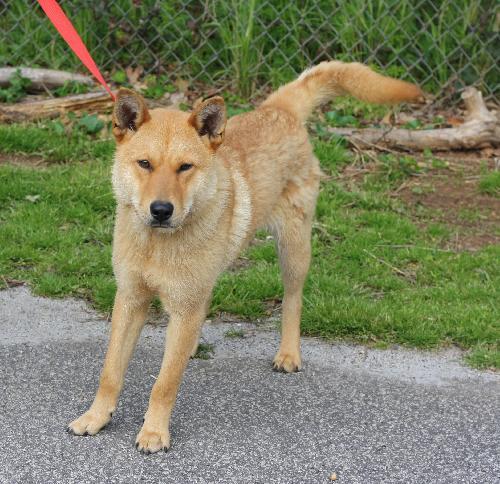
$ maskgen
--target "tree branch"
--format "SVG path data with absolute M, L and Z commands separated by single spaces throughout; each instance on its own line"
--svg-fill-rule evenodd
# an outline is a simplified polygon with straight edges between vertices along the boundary
M 329 132 L 345 137 L 355 146 L 359 148 L 377 148 L 381 149 L 389 147 L 409 151 L 420 151 L 427 149 L 439 151 L 456 150 L 468 150 L 500 145 L 500 124 L 496 116 L 489 111 L 484 103 L 481 93 L 473 87 L 467 87 L 462 94 L 467 113 L 465 122 L 458 127 L 426 130 L 414 130 L 394 128 L 384 129 L 329 128 Z

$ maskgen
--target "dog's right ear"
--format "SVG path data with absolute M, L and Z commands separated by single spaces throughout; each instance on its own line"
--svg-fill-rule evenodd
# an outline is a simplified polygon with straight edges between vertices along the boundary
M 141 125 L 146 121 L 151 119 L 144 99 L 141 95 L 130 89 L 121 88 L 118 92 L 116 97 L 112 119 L 113 125 L 113 134 L 118 142 L 122 140 L 127 133 L 132 133 L 138 130 Z

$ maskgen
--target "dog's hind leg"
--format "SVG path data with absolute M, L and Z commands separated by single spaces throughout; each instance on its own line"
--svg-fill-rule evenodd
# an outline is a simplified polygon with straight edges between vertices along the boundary
M 193 347 L 190 354 L 190 357 L 193 358 L 196 356 L 200 342 L 203 323 L 201 323 L 198 334 L 193 345 Z M 208 314 L 210 307 L 210 300 L 208 300 L 205 307 L 205 314 Z
M 198 350 L 200 338 L 200 336 L 198 335 L 192 348 L 190 355 L 191 358 L 194 358 L 196 355 Z
M 123 383 L 125 373 L 129 360 L 134 349 L 139 335 L 144 324 L 151 299 L 151 295 L 147 291 L 135 290 L 118 290 L 115 299 L 112 318 L 110 340 L 102 371 L 98 390 L 93 403 L 88 411 L 69 424 L 68 430 L 77 435 L 94 435 L 108 423 L 116 407 L 117 402 Z
M 317 192 L 318 177 L 312 175 L 309 184 L 299 187 L 291 182 L 285 191 L 283 198 L 278 207 L 271 228 L 276 240 L 284 288 L 284 295 L 282 307 L 282 318 L 281 341 L 280 347 L 274 359 L 273 366 L 277 371 L 292 372 L 300 370 L 301 366 L 300 341 L 300 324 L 302 305 L 302 296 L 303 288 L 309 267 L 311 255 L 311 227 Z

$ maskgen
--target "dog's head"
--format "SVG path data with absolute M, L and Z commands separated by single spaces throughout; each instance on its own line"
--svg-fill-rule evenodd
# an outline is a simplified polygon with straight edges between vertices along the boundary
M 117 144 L 113 177 L 113 184 L 118 203 L 131 206 L 141 222 L 151 228 L 172 231 L 180 228 L 188 216 L 206 205 L 216 193 L 217 177 L 214 165 L 214 154 L 222 142 L 226 121 L 226 110 L 222 97 L 213 97 L 197 104 L 191 113 L 162 109 L 148 110 L 144 98 L 132 90 L 122 89 L 117 94 L 113 115 L 113 131 Z

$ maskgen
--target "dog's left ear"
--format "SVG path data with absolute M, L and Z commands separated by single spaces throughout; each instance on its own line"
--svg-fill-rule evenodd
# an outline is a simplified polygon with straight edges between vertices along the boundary
M 215 96 L 195 105 L 194 109 L 189 119 L 190 124 L 195 128 L 200 136 L 207 136 L 211 146 L 215 151 L 222 142 L 227 119 L 225 104 L 223 98 L 219 96 Z

